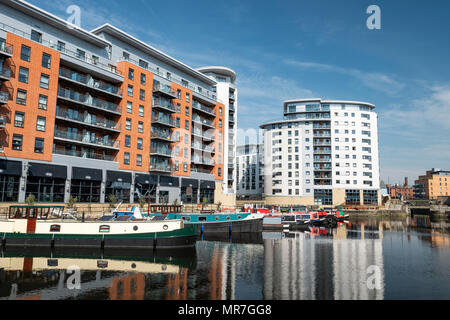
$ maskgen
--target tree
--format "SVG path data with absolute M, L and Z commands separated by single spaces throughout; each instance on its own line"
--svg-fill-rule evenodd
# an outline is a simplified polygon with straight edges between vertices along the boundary
M 116 205 L 118 200 L 116 196 L 113 194 L 109 194 L 108 199 L 110 203 L 110 205 L 113 209 Z
M 139 204 L 141 208 L 143 208 L 147 202 L 147 199 L 143 196 L 142 195 L 139 199 Z
M 72 197 L 74 196 L 70 195 L 69 198 L 67 205 L 68 208 L 73 209 L 75 208 L 75 204 L 76 204 L 78 200 L 77 197 Z
M 35 203 L 35 196 L 33 194 L 29 194 L 25 200 L 26 203 L 31 206 L 32 205 Z

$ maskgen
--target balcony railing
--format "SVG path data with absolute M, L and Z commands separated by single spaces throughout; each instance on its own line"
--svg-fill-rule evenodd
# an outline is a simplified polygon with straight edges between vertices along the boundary
M 203 145 L 199 143 L 195 143 L 195 142 L 191 144 L 191 147 L 202 151 L 210 153 L 214 153 L 215 152 L 215 148 L 212 146 L 207 145 Z
M 149 170 L 151 171 L 158 172 L 169 172 L 167 173 L 174 171 L 174 167 L 169 164 L 164 162 L 157 162 L 151 161 L 149 166 Z
M 94 59 L 90 58 L 85 54 L 83 55 L 78 52 L 71 51 L 61 47 L 58 47 L 56 43 L 41 38 L 38 42 L 43 45 L 54 50 L 57 50 L 69 56 L 93 65 L 97 66 L 97 67 L 114 74 L 121 76 L 121 74 L 114 66 L 103 63 L 98 60 L 100 59 Z M 4 31 L 13 33 L 19 36 L 30 40 L 35 41 L 31 34 L 27 33 L 22 30 L 16 28 L 5 24 L 0 22 L 0 29 L 4 30 Z
M 192 134 L 200 137 L 206 140 L 215 141 L 215 136 L 212 134 L 197 129 L 193 129 L 192 132 Z
M 164 156 L 171 157 L 172 153 L 172 150 L 166 147 L 152 145 L 150 149 L 150 154 L 153 155 L 160 155 Z
M 108 119 L 98 119 L 94 120 L 92 116 L 86 116 L 83 114 L 72 114 L 65 110 L 57 108 L 56 117 L 66 119 L 64 120 L 74 121 L 93 126 L 100 128 L 111 129 L 109 130 L 120 131 L 120 124 Z
M 0 91 L 0 104 L 7 104 L 9 100 L 9 94 L 8 92 Z
M 0 77 L 6 80 L 10 80 L 12 72 L 10 68 L 3 66 L 0 63 Z
M 206 119 L 196 116 L 195 115 L 192 119 L 193 122 L 199 123 L 205 126 L 211 127 L 212 128 L 216 128 L 216 126 L 214 122 L 210 120 Z
M 72 150 L 68 150 L 60 148 L 57 148 L 53 150 L 53 154 L 56 154 L 68 156 L 73 156 L 83 158 L 101 160 L 110 161 L 114 161 L 115 157 L 111 155 L 109 155 L 98 153 L 91 153 L 82 151 Z
M 169 100 L 165 99 L 154 99 L 153 102 L 153 108 L 159 108 L 172 112 L 176 112 L 176 108 L 174 104 Z
M 203 173 L 208 174 L 212 174 L 211 171 L 211 169 L 201 168 L 203 167 L 198 167 L 194 165 L 192 165 L 191 168 L 191 172 Z
M 58 97 L 77 103 L 81 104 L 84 106 L 88 106 L 100 109 L 118 114 L 121 114 L 121 107 L 114 103 L 93 97 L 88 94 L 84 94 L 67 88 L 59 87 L 58 90 Z
M 120 149 L 120 141 L 113 141 L 106 138 L 107 136 L 100 138 L 95 136 L 79 134 L 61 130 L 56 130 L 54 134 L 54 138 L 59 138 L 66 139 L 83 143 L 88 144 L 92 144 L 101 147 L 107 147 L 116 149 Z
M 6 43 L 5 39 L 0 38 L 0 53 L 8 56 L 12 56 L 13 54 L 13 45 L 8 43 Z
M 153 87 L 153 92 L 156 93 L 162 93 L 169 96 L 173 98 L 177 98 L 177 92 L 170 87 L 170 86 L 159 83 L 155 83 Z
M 216 116 L 216 111 L 213 109 L 202 104 L 197 101 L 194 100 L 192 104 L 193 109 L 199 110 L 204 112 L 210 115 Z
M 0 116 L 0 129 L 2 129 L 6 128 L 7 118 L 5 115 L 1 115 L 3 116 Z
M 176 127 L 176 121 L 171 118 L 167 117 L 158 116 L 152 115 L 152 124 L 160 124 L 172 127 Z
M 69 69 L 64 68 L 60 68 L 59 75 L 63 78 L 82 84 L 90 88 L 98 90 L 107 93 L 122 97 L 122 92 L 121 88 L 100 80 L 97 80 L 88 75 L 84 75 Z
M 215 164 L 215 163 L 214 159 L 208 158 L 192 157 L 191 160 L 192 163 L 195 163 L 205 165 L 214 166 Z

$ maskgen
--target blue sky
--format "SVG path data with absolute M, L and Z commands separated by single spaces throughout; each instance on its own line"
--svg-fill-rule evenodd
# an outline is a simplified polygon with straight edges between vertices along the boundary
M 66 8 L 73 3 L 81 8 L 81 26 L 89 31 L 107 21 L 194 68 L 207 65 L 224 65 L 236 71 L 239 96 L 238 126 L 241 130 L 258 129 L 259 124 L 282 117 L 282 100 L 316 97 L 334 99 L 366 101 L 376 105 L 379 118 L 380 174 L 385 182 L 402 182 L 406 176 L 412 181 L 432 167 L 450 170 L 450 41 L 449 0 L 417 1 L 398 0 L 380 1 L 349 0 L 241 1 L 159 1 L 137 0 L 120 1 L 106 0 L 89 1 L 85 0 L 29 0 L 34 4 L 63 18 L 69 18 Z M 366 8 L 374 3 L 381 8 L 381 30 L 368 30 Z

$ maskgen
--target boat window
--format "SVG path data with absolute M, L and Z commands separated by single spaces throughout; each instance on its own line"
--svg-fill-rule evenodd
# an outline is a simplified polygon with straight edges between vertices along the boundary
M 60 232 L 61 226 L 59 225 L 51 225 L 50 228 L 50 232 Z
M 207 221 L 207 218 L 203 216 L 201 217 L 200 218 L 199 216 L 198 221 L 203 221 L 203 222 Z
M 110 226 L 108 225 L 101 225 L 99 228 L 99 232 L 102 233 L 106 233 L 110 232 Z
M 58 260 L 56 259 L 48 259 L 47 262 L 47 266 L 51 267 L 55 267 L 58 266 Z
M 184 216 L 183 215 L 182 220 L 186 221 L 190 221 L 190 217 L 186 216 Z
M 108 261 L 98 260 L 97 263 L 97 267 L 100 268 L 107 268 L 108 266 Z
M 239 214 L 237 218 L 240 219 L 242 218 Z
M 227 216 L 226 219 L 229 220 L 231 219 L 230 216 Z
M 219 220 L 219 217 L 217 216 L 216 215 L 215 220 Z
M 28 218 L 34 219 L 35 217 L 36 219 L 37 208 L 29 208 L 29 213 Z

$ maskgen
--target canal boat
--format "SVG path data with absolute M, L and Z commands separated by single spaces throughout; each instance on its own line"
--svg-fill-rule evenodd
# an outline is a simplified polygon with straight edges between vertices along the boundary
M 198 230 L 199 234 L 214 233 L 241 233 L 262 232 L 263 226 L 263 219 L 266 214 L 260 213 L 248 213 L 244 212 L 232 213 L 222 213 L 209 210 L 203 210 L 197 213 L 190 213 L 182 212 L 182 205 L 150 205 L 148 217 L 163 216 L 168 220 L 177 219 L 181 219 L 187 225 L 191 225 L 198 226 Z
M 61 219 L 52 215 L 54 207 L 48 206 L 10 206 L 8 216 L 0 221 L 0 235 L 2 247 L 14 246 L 39 247 L 37 246 L 58 247 L 111 248 L 172 248 L 195 246 L 197 230 L 196 225 L 186 224 L 182 219 L 161 220 L 157 218 L 137 219 L 130 219 L 122 221 L 116 220 L 103 221 L 99 220 L 86 221 Z

